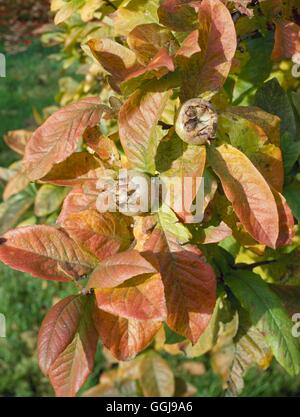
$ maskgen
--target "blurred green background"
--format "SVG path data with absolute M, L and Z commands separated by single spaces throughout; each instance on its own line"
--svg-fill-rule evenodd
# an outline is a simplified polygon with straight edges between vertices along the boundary
M 0 396 L 52 396 L 53 392 L 46 378 L 43 377 L 38 367 L 36 353 L 38 328 L 46 312 L 52 304 L 72 290 L 67 285 L 53 282 L 40 281 L 27 275 L 13 271 L 4 265 L 0 263 L 0 312 L 6 316 L 7 328 L 7 338 L 0 338 Z M 8 166 L 17 156 L 7 148 L 2 139 L 5 132 L 10 130 L 34 127 L 33 109 L 41 113 L 43 108 L 54 104 L 54 97 L 58 89 L 57 82 L 62 73 L 58 63 L 48 59 L 53 50 L 42 47 L 38 40 L 35 40 L 27 51 L 12 55 L 7 53 L 7 78 L 0 78 L 0 166 Z M 246 384 L 242 396 L 287 396 L 300 395 L 300 378 L 290 378 L 278 365 L 274 365 L 265 373 L 254 369 L 249 372 L 246 378 Z M 208 357 L 201 359 L 204 365 L 202 375 L 193 375 L 182 366 L 186 359 L 168 356 L 168 360 L 176 375 L 183 377 L 197 387 L 197 396 L 224 396 L 220 380 L 211 371 Z M 100 350 L 97 356 L 97 365 L 93 373 L 85 385 L 84 389 L 96 384 L 104 364 L 102 355 Z

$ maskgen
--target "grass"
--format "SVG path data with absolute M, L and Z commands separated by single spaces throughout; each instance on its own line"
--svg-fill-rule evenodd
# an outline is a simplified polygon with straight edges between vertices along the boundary
M 34 107 L 39 113 L 44 108 L 53 104 L 53 98 L 58 88 L 57 82 L 60 70 L 55 62 L 48 59 L 50 50 L 43 48 L 38 41 L 34 41 L 27 51 L 15 55 L 6 54 L 6 78 L 0 78 L 0 153 L 0 166 L 7 166 L 15 159 L 15 155 L 11 153 L 2 140 L 3 134 L 9 130 L 34 128 L 36 125 L 33 116 L 33 111 Z M 0 44 L 0 52 L 3 50 Z
M 38 367 L 36 347 L 38 329 L 45 314 L 52 304 L 60 298 L 72 292 L 72 288 L 58 283 L 42 281 L 12 270 L 0 263 L 0 313 L 5 314 L 7 325 L 7 339 L 0 338 L 0 396 L 53 396 L 53 391 L 45 377 L 43 377 Z M 60 70 L 57 63 L 48 60 L 48 56 L 51 51 L 43 48 L 38 42 L 34 42 L 27 51 L 19 54 L 7 56 L 7 78 L 0 78 L 0 138 L 6 131 L 15 129 L 32 128 L 35 124 L 32 114 L 33 107 L 40 113 L 45 106 L 53 105 L 53 98 L 57 90 L 57 84 L 60 74 Z M 243 396 L 283 396 L 300 395 L 300 378 L 290 378 L 278 365 L 274 364 L 267 372 L 263 373 L 254 369 L 248 373 Z M 180 365 L 184 359 L 166 355 L 169 362 L 178 376 L 187 380 L 197 387 L 197 396 L 224 396 L 220 380 L 211 370 L 208 358 L 202 359 L 208 371 L 202 376 L 192 376 L 184 371 L 180 370 Z M 0 166 L 7 166 L 16 157 L 0 139 Z M 103 366 L 103 358 L 100 350 L 97 355 L 96 367 L 85 387 L 87 388 L 97 383 L 98 376 Z

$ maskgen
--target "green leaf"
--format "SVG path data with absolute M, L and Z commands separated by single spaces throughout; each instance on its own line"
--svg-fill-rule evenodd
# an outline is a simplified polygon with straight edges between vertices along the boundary
M 289 132 L 292 138 L 296 138 L 296 124 L 295 117 L 291 103 L 287 94 L 280 85 L 277 79 L 274 78 L 264 84 L 257 92 L 255 98 L 255 104 L 263 109 L 269 113 L 277 115 L 281 118 L 281 133 Z
M 247 60 L 240 73 L 234 89 L 233 100 L 234 98 L 234 104 L 245 104 L 243 100 L 249 93 L 254 87 L 254 89 L 260 86 L 268 77 L 272 69 L 271 55 L 274 44 L 273 34 L 271 32 L 266 36 L 255 39 L 249 39 L 245 41 L 249 55 L 249 59 Z
M 299 342 L 292 334 L 292 324 L 279 298 L 270 289 L 267 284 L 257 275 L 252 272 L 246 271 L 232 272 L 231 275 L 226 277 L 225 281 L 241 304 L 249 313 L 252 322 L 265 335 L 266 341 L 270 347 L 276 359 L 287 372 L 291 375 L 297 375 L 300 371 L 300 357 Z
M 287 132 L 282 135 L 281 140 L 281 145 L 283 156 L 285 172 L 286 175 L 290 174 L 295 164 L 300 156 L 300 141 L 294 141 L 289 132 Z
M 36 196 L 35 205 L 34 211 L 36 216 L 41 217 L 46 216 L 52 213 L 58 209 L 61 205 L 63 203 L 64 199 L 69 191 L 67 188 L 59 187 L 48 184 L 44 184 L 38 191 Z
M 297 220 L 300 221 L 300 183 L 295 180 L 291 183 L 286 186 L 284 190 L 284 195 L 286 199 L 288 204 Z
M 185 340 L 185 337 L 182 336 L 178 334 L 169 328 L 166 323 L 164 323 L 165 337 L 166 337 L 165 342 L 165 344 L 175 344 L 181 342 Z

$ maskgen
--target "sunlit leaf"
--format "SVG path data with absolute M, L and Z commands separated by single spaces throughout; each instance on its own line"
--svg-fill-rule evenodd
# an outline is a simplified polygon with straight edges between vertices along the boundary
M 68 281 L 79 278 L 88 273 L 96 266 L 97 261 L 94 257 L 83 250 L 64 232 L 54 227 L 43 225 L 38 225 L 14 229 L 4 234 L 1 239 L 0 252 L 0 260 L 13 268 L 23 272 L 27 272 L 36 277 L 50 280 L 63 281 Z
M 53 166 L 65 160 L 74 152 L 83 132 L 87 127 L 96 125 L 99 122 L 104 109 L 97 97 L 85 98 L 58 111 L 48 118 L 44 124 L 36 130 L 26 146 L 25 157 L 24 161 L 28 176 L 32 181 L 43 177 L 51 170 Z
M 226 196 L 231 203 L 235 212 L 243 225 L 251 236 L 259 242 L 275 248 L 279 233 L 279 218 L 275 199 L 267 183 L 257 169 L 251 163 L 247 157 L 237 149 L 229 145 L 222 145 L 220 148 L 210 149 L 209 156 L 213 169 L 220 178 Z

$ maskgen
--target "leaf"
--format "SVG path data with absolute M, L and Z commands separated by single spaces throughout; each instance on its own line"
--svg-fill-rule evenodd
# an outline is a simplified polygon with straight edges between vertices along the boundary
M 76 152 L 70 156 L 62 162 L 54 165 L 50 172 L 45 176 L 41 180 L 41 181 L 49 183 L 56 185 L 65 186 L 72 186 L 79 185 L 85 181 L 87 177 L 87 173 L 92 170 L 99 168 L 100 164 L 98 160 L 92 155 L 87 152 Z
M 287 285 L 271 284 L 269 285 L 272 291 L 275 292 L 280 299 L 284 306 L 290 317 L 294 315 L 295 313 L 299 313 L 300 309 L 300 288 L 299 286 L 291 285 Z
M 294 114 L 292 106 L 290 102 L 287 94 L 282 88 L 275 77 L 264 84 L 257 92 L 255 98 L 255 105 L 261 108 L 267 112 L 278 116 L 281 120 L 281 134 L 284 134 L 285 132 L 289 132 L 292 138 L 296 138 L 296 123 Z
M 231 395 L 236 396 L 241 392 L 244 386 L 243 378 L 248 370 L 249 369 L 256 365 L 265 370 L 270 366 L 272 359 L 272 354 L 261 331 L 259 331 L 257 327 L 251 325 L 251 323 L 245 311 L 241 310 L 239 313 L 239 329 L 234 341 L 235 343 L 235 351 L 234 358 L 228 382 L 228 391 Z
M 120 253 L 103 260 L 91 275 L 88 284 L 88 288 L 113 288 L 122 284 L 126 281 L 134 277 L 145 274 L 152 274 L 157 272 L 155 268 L 146 259 L 142 254 L 135 250 L 128 250 L 128 251 Z
M 277 205 L 279 218 L 279 234 L 278 239 L 276 245 L 277 248 L 288 245 L 292 243 L 292 239 L 295 235 L 294 228 L 295 223 L 294 222 L 294 218 L 292 212 L 285 199 L 283 195 L 273 190 L 273 194 Z
M 168 316 L 166 321 L 169 327 L 177 333 L 189 339 L 194 343 L 196 342 L 207 326 L 213 312 L 216 298 L 216 284 L 214 271 L 209 264 L 207 264 L 201 252 L 194 247 L 190 246 L 180 246 L 174 237 L 168 231 L 164 230 L 158 226 L 153 232 L 151 236 L 145 245 L 144 250 L 149 250 L 154 252 L 165 290 L 165 294 L 167 307 Z
M 16 194 L 20 193 L 21 192 L 26 189 L 30 182 L 25 173 L 23 169 L 20 170 L 22 171 L 17 172 L 8 182 L 3 192 L 3 200 L 5 201 Z
M 211 226 L 205 229 L 204 230 L 204 237 L 203 242 L 200 243 L 207 244 L 218 243 L 230 236 L 232 236 L 232 231 L 227 224 L 222 221 L 218 226 Z
M 72 320 L 78 319 L 71 332 L 76 331 L 74 338 L 69 345 L 62 351 L 52 364 L 48 372 L 49 378 L 57 396 L 62 397 L 74 397 L 86 380 L 93 369 L 98 337 L 92 320 L 93 298 L 89 297 L 77 297 L 76 306 L 71 307 L 70 311 Z M 76 313 L 77 317 L 72 314 L 76 310 L 80 311 Z
M 172 33 L 163 27 L 157 24 L 153 23 L 148 24 L 138 25 L 128 34 L 127 38 L 127 42 L 130 48 L 136 55 L 138 60 L 142 65 L 147 66 L 162 48 L 165 48 L 171 54 L 176 45 L 176 41 Z
M 63 231 L 51 226 L 43 225 L 38 225 L 14 229 L 4 234 L 1 239 L 0 252 L 0 260 L 11 267 L 17 270 L 29 273 L 33 276 L 49 280 L 62 281 L 69 281 L 72 279 L 77 279 L 84 275 L 89 273 L 96 265 L 97 261 L 93 256 L 84 251 Z
M 172 57 L 170 56 L 165 48 L 161 48 L 147 66 L 140 69 L 136 71 L 131 72 L 121 84 L 121 90 L 124 95 L 128 96 L 136 90 L 144 85 L 144 83 L 153 79 L 159 79 L 168 73 L 169 71 L 174 72 L 175 68 Z
M 162 130 L 156 126 L 171 92 L 157 93 L 144 93 L 138 90 L 125 102 L 120 111 L 119 116 L 119 132 L 122 145 L 131 167 L 154 174 L 155 172 L 155 166 L 154 159 L 159 142 L 163 135 Z
M 183 84 L 182 89 L 182 97 L 186 100 L 197 96 L 202 93 L 218 90 L 222 87 L 229 73 L 235 53 L 237 45 L 236 32 L 230 13 L 224 4 L 219 0 L 203 0 L 199 8 L 199 36 L 197 42 L 201 51 L 193 55 L 191 59 L 186 62 L 182 69 Z
M 123 361 L 133 359 L 135 356 L 149 345 L 155 335 L 161 327 L 161 322 L 152 320 L 142 320 L 128 319 L 115 316 L 98 309 L 96 309 L 94 315 L 94 323 L 103 344 L 112 354 L 117 359 Z
M 128 221 L 119 213 L 112 213 L 108 212 L 104 213 L 100 213 L 94 209 L 91 209 L 69 214 L 64 221 L 64 226 L 71 238 L 75 240 L 78 244 L 96 256 L 100 260 L 102 260 L 121 251 L 128 249 L 132 238 L 129 228 Z
M 174 375 L 171 369 L 168 364 L 160 355 L 153 351 L 148 351 L 150 352 L 145 353 L 142 359 L 140 367 L 141 376 L 140 381 L 144 396 L 147 397 L 173 397 L 175 390 L 175 380 Z
M 91 20 L 94 16 L 95 12 L 105 3 L 105 1 L 97 0 L 85 0 L 85 4 L 84 5 L 81 9 L 80 11 L 80 15 L 83 21 L 83 22 L 87 22 Z
M 191 213 L 192 203 L 198 192 L 201 184 L 200 181 L 203 176 L 206 160 L 206 148 L 203 146 L 190 145 L 185 143 L 175 134 L 170 140 L 163 141 L 159 144 L 155 160 L 156 168 L 160 173 L 161 180 L 167 185 L 176 179 L 179 180 L 182 191 L 181 202 L 182 212 L 177 212 L 176 207 L 172 207 L 183 220 L 187 220 Z M 187 177 L 191 182 L 189 185 L 187 181 Z M 176 196 L 176 201 L 179 196 Z
M 115 35 L 118 36 L 118 35 L 125 36 L 129 34 L 136 26 L 143 24 L 154 23 L 158 23 L 157 13 L 157 9 L 159 4 L 159 0 L 132 0 L 126 2 L 126 5 L 121 5 L 118 9 L 113 15 L 113 23 Z
M 271 144 L 278 146 L 280 146 L 280 127 L 281 119 L 277 116 L 269 113 L 263 110 L 258 107 L 252 106 L 236 106 L 228 108 L 228 112 L 238 115 L 260 127 L 267 137 Z
M 57 220 L 57 224 L 63 225 L 66 219 L 69 215 L 73 213 L 77 213 L 89 209 L 96 209 L 96 196 L 88 194 L 83 191 L 82 187 L 78 187 L 74 187 L 64 200 L 63 206 L 60 214 Z
M 26 148 L 24 161 L 28 176 L 32 180 L 36 180 L 42 178 L 51 170 L 53 166 L 65 160 L 74 152 L 83 132 L 87 127 L 96 125 L 99 122 L 104 109 L 97 97 L 85 98 L 64 108 L 59 110 L 50 116 L 43 125 L 36 130 L 28 143 Z
M 49 184 L 46 184 L 41 186 L 36 195 L 34 210 L 36 216 L 41 217 L 47 216 L 55 211 L 60 207 L 64 200 L 69 190 L 64 188 L 54 186 Z
M 246 105 L 250 104 L 249 98 L 255 91 L 270 75 L 273 65 L 271 58 L 272 51 L 274 44 L 274 37 L 271 31 L 258 38 L 249 38 L 245 40 L 245 44 L 249 57 L 242 67 L 234 87 L 233 94 L 234 105 L 242 104 L 240 105 Z
M 24 155 L 25 149 L 26 144 L 27 144 L 33 133 L 32 131 L 24 130 L 13 130 L 15 131 L 10 131 L 5 134 L 4 136 L 4 140 L 7 145 L 8 146 L 14 151 L 21 155 Z
M 286 186 L 284 190 L 284 197 L 286 198 L 288 206 L 290 207 L 294 215 L 299 222 L 300 220 L 300 185 L 298 181 L 294 180 L 294 181 Z
M 243 308 L 247 310 L 250 316 L 252 323 L 262 332 L 276 359 L 287 372 L 291 375 L 295 375 L 299 373 L 300 369 L 300 353 L 298 340 L 292 336 L 292 324 L 279 299 L 269 288 L 267 284 L 257 275 L 251 272 L 245 271 L 232 274 L 225 279 L 226 283 L 240 302 Z
M 91 50 L 93 55 L 106 71 L 112 76 L 115 83 L 118 83 L 125 79 L 130 73 L 139 69 L 140 67 L 136 59 L 136 54 L 128 48 L 112 40 L 108 39 L 91 39 L 88 41 L 88 45 Z
M 12 196 L 4 202 L 0 204 L 0 235 L 6 232 L 10 229 L 18 224 L 27 211 L 32 205 L 34 200 L 34 195 L 27 189 L 20 193 Z
M 282 135 L 281 140 L 281 145 L 283 156 L 285 172 L 286 175 L 290 174 L 293 168 L 300 156 L 300 141 L 294 141 L 289 132 L 287 132 Z
M 268 185 L 262 176 L 243 153 L 237 149 L 229 145 L 223 145 L 218 148 L 210 149 L 209 155 L 209 159 L 215 172 L 221 180 L 225 195 L 232 204 L 233 208 L 239 219 L 249 234 L 257 241 L 270 247 L 275 248 L 279 233 L 279 218 L 275 199 Z
M 281 151 L 279 147 L 280 143 L 280 136 L 279 123 L 280 119 L 261 110 L 257 111 L 256 108 L 249 108 L 249 112 L 242 111 L 242 107 L 235 107 L 226 112 L 222 113 L 219 118 L 218 130 L 219 136 L 227 142 L 229 138 L 231 144 L 243 152 L 261 173 L 270 185 L 272 185 L 277 191 L 282 192 L 284 179 L 284 171 Z M 274 132 L 272 126 L 275 121 L 277 128 Z M 271 144 L 272 140 L 276 141 L 277 145 Z M 254 122 L 251 120 L 256 117 L 258 120 Z M 270 141 L 267 132 L 270 136 Z
M 38 342 L 38 355 L 40 368 L 45 375 L 47 375 L 51 366 L 57 358 L 66 348 L 72 341 L 77 331 L 79 325 L 84 304 L 82 296 L 73 296 L 73 295 L 65 298 L 53 306 L 49 311 L 43 321 L 39 331 Z
M 277 61 L 286 58 L 292 58 L 294 54 L 300 52 L 300 26 L 293 22 L 285 20 L 281 20 L 276 23 L 275 38 L 275 43 L 272 55 L 273 60 Z
M 161 24 L 170 28 L 175 31 L 186 32 L 193 30 L 197 24 L 197 14 L 193 7 L 188 4 L 192 1 L 170 0 L 163 0 L 157 12 Z
M 109 288 L 95 289 L 95 294 L 98 307 L 103 310 L 114 315 L 129 319 L 146 320 L 154 319 L 155 320 L 164 320 L 166 317 L 166 309 L 164 292 L 164 288 L 159 274 L 155 274 L 153 275 L 142 275 L 128 280 L 124 283 L 114 288 Z

